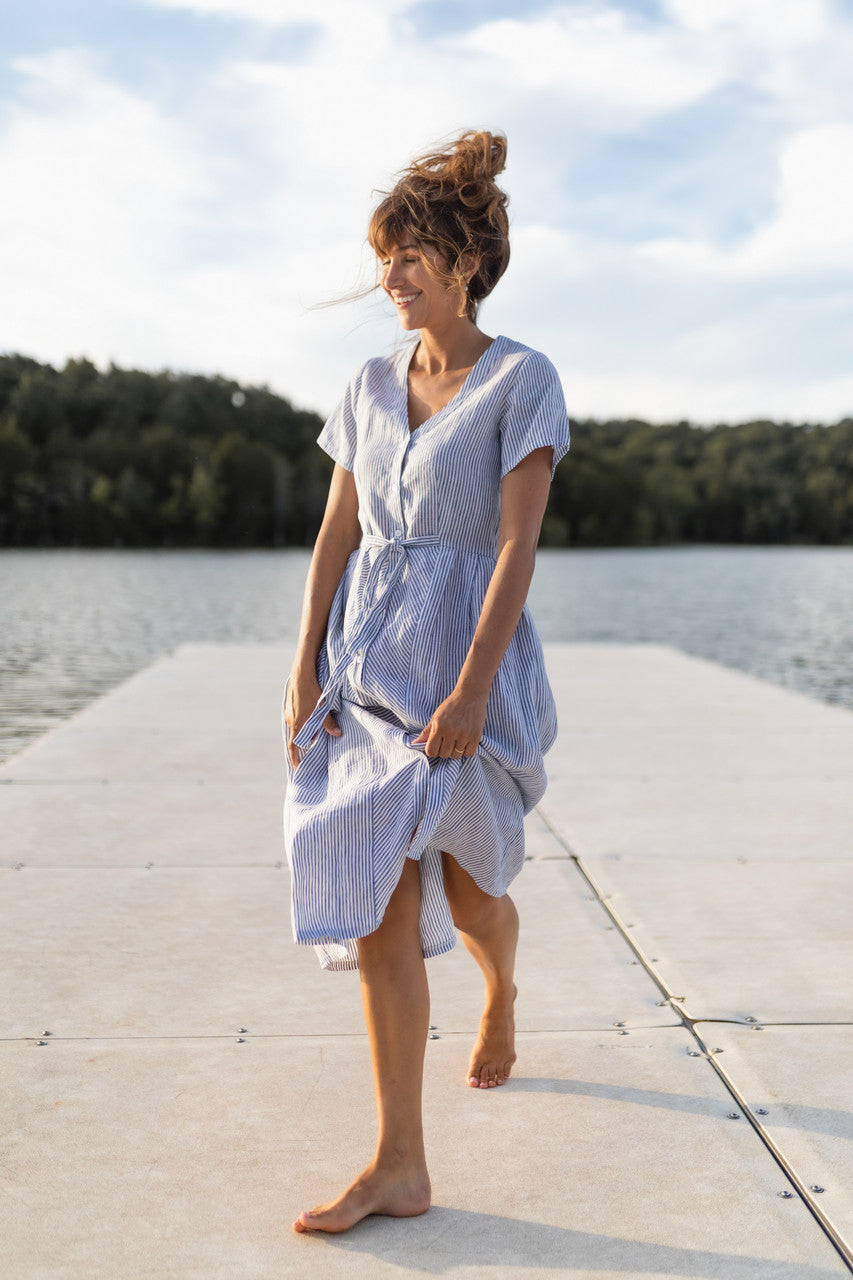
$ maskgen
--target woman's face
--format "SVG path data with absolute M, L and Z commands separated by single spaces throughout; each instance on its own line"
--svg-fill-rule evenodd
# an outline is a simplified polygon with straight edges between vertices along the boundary
M 406 242 L 391 249 L 387 255 L 381 257 L 381 284 L 393 303 L 401 326 L 408 331 L 426 328 L 442 328 L 458 318 L 459 294 L 456 288 L 445 285 L 432 274 L 427 265 L 446 270 L 446 260 L 431 247 L 407 237 Z

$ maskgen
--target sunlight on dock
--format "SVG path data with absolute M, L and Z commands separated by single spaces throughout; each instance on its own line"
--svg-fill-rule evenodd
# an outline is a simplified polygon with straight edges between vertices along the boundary
M 278 708 L 290 652 L 266 645 L 188 645 L 147 668 L 0 768 L 2 990 L 0 1030 L 6 1112 L 0 1274 L 10 1280 L 238 1280 L 435 1275 L 483 1280 L 546 1276 L 763 1280 L 827 1280 L 853 1270 L 853 934 L 853 714 L 658 645 L 553 644 L 545 652 L 562 720 L 545 799 L 528 821 L 528 862 L 513 890 L 523 922 L 519 962 L 519 1063 L 507 1087 L 483 1093 L 465 1087 L 465 1065 L 482 1004 L 479 976 L 462 948 L 429 963 L 434 1031 L 426 1049 L 425 1118 L 435 1206 L 423 1219 L 370 1218 L 343 1238 L 296 1237 L 288 1226 L 298 1210 L 325 1199 L 360 1169 L 372 1149 L 375 1105 L 356 974 L 322 974 L 311 949 L 293 946 L 280 822 L 284 775 Z

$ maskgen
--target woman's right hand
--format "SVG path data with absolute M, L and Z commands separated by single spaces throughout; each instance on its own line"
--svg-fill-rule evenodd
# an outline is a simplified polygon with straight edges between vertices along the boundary
M 292 671 L 288 681 L 284 709 L 284 717 L 287 728 L 287 750 L 291 764 L 295 770 L 300 762 L 300 749 L 294 745 L 293 740 L 314 710 L 321 695 L 322 690 L 315 674 L 311 672 L 296 674 Z M 324 719 L 323 727 L 331 736 L 340 736 L 342 732 L 330 712 Z

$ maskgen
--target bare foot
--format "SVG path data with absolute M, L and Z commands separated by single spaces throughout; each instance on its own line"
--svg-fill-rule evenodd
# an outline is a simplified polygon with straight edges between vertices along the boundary
M 336 1200 L 302 1213 L 293 1224 L 293 1229 L 298 1232 L 313 1230 L 335 1233 L 346 1231 L 366 1216 L 373 1214 L 392 1216 L 417 1216 L 426 1212 L 430 1205 L 431 1186 L 426 1168 L 423 1164 L 378 1165 L 375 1160 Z
M 488 1002 L 481 1020 L 479 1035 L 474 1047 L 469 1067 L 468 1083 L 471 1088 L 490 1088 L 502 1085 L 509 1076 L 516 1057 L 514 1045 L 514 1003 L 518 989 L 513 985 L 511 997 L 507 1000 L 492 1000 Z

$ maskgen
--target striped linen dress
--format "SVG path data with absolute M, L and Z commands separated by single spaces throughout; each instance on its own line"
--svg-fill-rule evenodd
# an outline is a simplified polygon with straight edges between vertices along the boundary
M 408 857 L 419 861 L 421 889 L 420 936 L 425 957 L 451 950 L 456 940 L 443 885 L 441 850 L 450 853 L 488 895 L 501 896 L 521 868 L 524 856 L 523 816 L 540 800 L 546 781 L 542 757 L 556 738 L 556 712 L 538 637 L 526 606 L 491 687 L 483 738 L 472 758 L 430 759 L 415 739 L 454 686 L 469 648 L 496 559 L 502 477 L 536 447 L 552 446 L 555 466 L 569 447 L 569 424 L 557 371 L 543 355 L 501 335 L 481 355 L 460 390 L 440 411 L 409 432 L 407 370 L 418 341 L 406 345 L 396 356 L 371 359 L 359 370 L 319 437 L 320 446 L 355 477 L 363 539 L 351 555 L 333 601 L 317 669 L 323 696 L 294 740 L 302 755 L 296 770 L 289 764 L 284 816 L 285 840 L 292 877 L 292 923 L 296 942 L 315 945 L 323 969 L 352 969 L 358 964 L 355 940 L 377 929 Z M 321 725 L 331 710 L 343 734 L 331 737 Z

